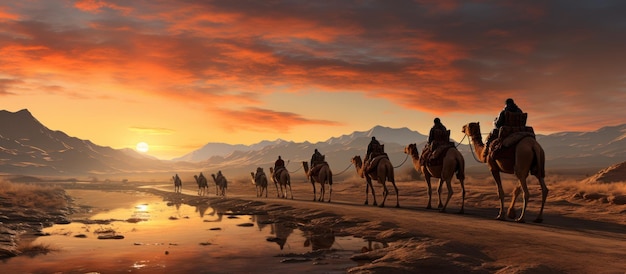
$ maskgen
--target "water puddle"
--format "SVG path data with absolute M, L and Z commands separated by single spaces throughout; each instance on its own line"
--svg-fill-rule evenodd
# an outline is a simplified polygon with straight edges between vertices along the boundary
M 91 205 L 93 210 L 89 212 L 72 216 L 74 220 L 83 218 L 83 222 L 75 221 L 66 225 L 56 225 L 42 230 L 47 236 L 37 237 L 33 243 L 48 246 L 59 251 L 31 257 L 21 256 L 3 261 L 0 265 L 3 273 L 49 273 L 53 272 L 76 273 L 113 273 L 118 272 L 131 273 L 222 273 L 245 272 L 278 272 L 287 271 L 329 273 L 344 273 L 346 268 L 358 265 L 350 257 L 372 244 L 361 238 L 335 236 L 331 232 L 315 234 L 303 231 L 294 226 L 272 220 L 266 215 L 235 215 L 219 212 L 208 206 L 191 206 L 184 204 L 168 204 L 159 197 L 143 193 L 130 193 L 83 190 L 68 190 L 69 194 L 76 199 L 78 204 Z

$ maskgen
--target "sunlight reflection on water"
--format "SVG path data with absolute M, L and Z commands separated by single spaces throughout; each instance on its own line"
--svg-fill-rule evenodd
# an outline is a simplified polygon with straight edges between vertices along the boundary
M 90 216 L 88 220 L 114 220 L 107 224 L 73 222 L 66 225 L 56 225 L 43 230 L 51 236 L 38 237 L 34 242 L 54 247 L 60 251 L 32 257 L 21 256 L 4 261 L 2 265 L 3 273 L 92 272 L 142 272 L 146 273 L 161 272 L 256 272 L 260 270 L 292 270 L 312 272 L 344 272 L 347 267 L 356 266 L 349 258 L 367 244 L 363 239 L 351 237 L 336 237 L 332 234 L 312 235 L 286 224 L 273 222 L 268 215 L 230 215 L 219 212 L 207 205 L 191 206 L 184 204 L 167 204 L 160 197 L 133 193 L 107 192 L 104 199 L 102 191 L 68 190 L 69 194 L 80 204 L 92 205 L 103 210 Z M 329 248 L 337 249 L 329 259 L 329 263 L 312 262 L 295 264 L 280 264 L 285 258 L 275 256 L 281 254 L 302 253 Z M 103 235 L 124 237 L 117 240 L 98 240 Z M 117 208 L 106 208 L 114 202 Z

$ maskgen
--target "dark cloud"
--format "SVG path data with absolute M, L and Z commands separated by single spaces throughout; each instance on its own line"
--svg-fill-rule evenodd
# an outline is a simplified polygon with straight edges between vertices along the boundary
M 257 120 L 246 121 L 246 115 L 288 118 L 295 125 L 300 119 L 296 113 L 262 112 L 260 96 L 286 86 L 293 91 L 312 88 L 321 92 L 353 91 L 388 100 L 405 108 L 432 113 L 451 113 L 481 114 L 497 112 L 505 98 L 514 97 L 546 125 L 559 121 L 553 128 L 578 128 L 601 121 L 621 124 L 626 118 L 622 112 L 613 115 L 625 105 L 626 79 L 626 52 L 626 1 L 308 1 L 76 1 L 73 7 L 49 0 L 41 5 L 12 4 L 0 12 L 0 62 L 15 79 L 34 77 L 29 72 L 45 67 L 66 80 L 79 73 L 84 81 L 105 71 L 120 83 L 136 89 L 182 100 L 220 99 L 226 105 L 244 105 L 245 111 L 222 109 L 245 124 L 256 124 Z M 10 86 L 4 84 L 3 93 L 11 92 Z

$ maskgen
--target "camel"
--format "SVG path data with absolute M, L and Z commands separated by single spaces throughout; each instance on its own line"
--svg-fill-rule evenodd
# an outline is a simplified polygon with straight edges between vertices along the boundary
M 225 196 L 226 194 L 227 185 L 227 181 L 225 177 L 220 173 L 222 172 L 218 172 L 218 175 L 212 174 L 211 175 L 216 185 L 216 187 L 218 190 L 216 194 L 216 196 Z
M 267 177 L 263 170 L 263 168 L 259 167 L 257 167 L 256 174 L 253 172 L 251 172 L 252 180 L 253 184 L 255 184 L 257 197 L 262 197 L 263 191 L 265 191 L 265 197 L 267 198 L 268 193 L 267 189 L 268 183 Z
M 287 191 L 288 188 L 291 195 L 291 199 L 293 199 L 293 196 L 290 181 L 290 175 L 287 169 L 283 168 L 282 170 L 278 169 L 278 176 L 281 177 L 277 180 L 274 175 L 274 168 L 270 166 L 269 171 L 270 169 L 270 175 L 276 187 L 279 199 L 280 198 L 288 198 Z M 280 190 L 279 192 L 278 185 L 280 185 Z
M 420 171 L 423 173 L 427 184 L 428 200 L 427 209 L 431 209 L 432 190 L 430 181 L 431 177 L 439 178 L 439 185 L 437 191 L 439 199 L 438 207 L 441 212 L 445 212 L 448 204 L 453 194 L 453 191 L 451 185 L 452 178 L 455 172 L 460 182 L 462 190 L 462 204 L 459 213 L 464 213 L 465 188 L 464 185 L 464 172 L 465 164 L 464 159 L 460 152 L 454 147 L 449 148 L 444 156 L 443 165 L 421 165 L 417 145 L 414 143 L 405 147 L 404 153 L 411 156 L 414 168 L 419 172 Z M 442 205 L 441 193 L 444 180 L 446 183 L 448 193 L 446 202 Z
M 548 189 L 544 180 L 545 174 L 545 155 L 543 149 L 533 137 L 526 137 L 520 140 L 514 147 L 515 153 L 514 157 L 493 158 L 488 155 L 484 158 L 483 153 L 485 147 L 481 135 L 480 126 L 478 122 L 474 122 L 463 126 L 462 132 L 469 137 L 479 161 L 487 164 L 496 183 L 500 202 L 500 208 L 499 213 L 496 219 L 501 220 L 506 220 L 503 214 L 504 202 L 504 196 L 500 174 L 502 172 L 515 175 L 519 181 L 519 185 L 514 189 L 511 203 L 508 209 L 507 216 L 517 222 L 524 222 L 525 214 L 530 195 L 528 190 L 527 181 L 530 171 L 538 179 L 542 193 L 542 198 L 541 207 L 538 215 L 534 222 L 539 223 L 543 222 L 543 212 L 545 203 L 548 193 Z M 517 198 L 522 191 L 523 193 L 523 204 L 520 216 L 516 220 L 515 203 Z
M 204 196 L 208 195 L 208 183 L 206 178 L 201 172 L 199 176 L 198 175 L 194 175 L 194 177 L 198 185 L 198 195 L 200 196 Z
M 174 182 L 175 193 L 181 193 L 182 191 L 182 182 L 177 173 L 176 175 L 172 177 Z
M 332 201 L 331 200 L 332 192 L 332 183 L 333 185 L 332 176 L 332 172 L 327 162 L 323 162 L 318 170 L 316 175 L 310 175 L 309 170 L 308 162 L 304 161 L 302 162 L 306 177 L 309 178 L 312 185 L 314 194 L 313 201 L 317 200 L 316 199 L 316 189 L 315 184 L 316 182 L 321 185 L 320 190 L 320 195 L 318 201 L 324 201 L 324 197 L 326 190 L 326 185 L 328 182 L 329 188 L 329 195 L 328 202 Z
M 384 204 L 387 198 L 389 192 L 386 185 L 386 180 L 388 180 L 392 183 L 396 193 L 396 202 L 397 200 L 396 208 L 400 207 L 399 202 L 399 198 L 398 189 L 395 183 L 393 166 L 388 158 L 383 156 L 378 162 L 377 167 L 369 172 L 364 172 L 362 159 L 358 154 L 351 159 L 352 164 L 354 164 L 358 175 L 365 177 L 367 183 L 366 188 L 366 199 L 364 204 L 367 205 L 369 196 L 368 192 L 370 188 L 371 190 L 374 201 L 373 205 L 377 205 L 376 197 L 374 191 L 372 183 L 372 178 L 377 179 L 378 183 L 383 184 L 383 200 L 380 207 L 384 207 Z

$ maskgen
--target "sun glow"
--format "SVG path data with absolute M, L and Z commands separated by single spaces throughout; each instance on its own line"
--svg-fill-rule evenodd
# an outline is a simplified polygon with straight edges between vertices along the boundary
M 143 153 L 147 152 L 149 149 L 149 147 L 147 143 L 143 142 L 138 142 L 136 146 L 136 150 Z

